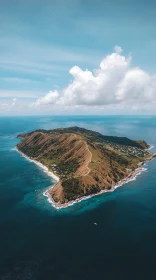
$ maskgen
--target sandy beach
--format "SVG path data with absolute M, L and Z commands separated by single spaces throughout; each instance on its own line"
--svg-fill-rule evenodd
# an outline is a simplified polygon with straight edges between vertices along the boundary
M 56 175 L 51 171 L 49 171 L 49 169 L 44 165 L 38 161 L 30 158 L 31 157 L 26 156 L 25 154 L 20 151 L 19 150 L 16 146 L 15 150 L 18 152 L 24 157 L 28 160 L 32 162 L 33 162 L 39 166 L 43 169 L 45 173 L 47 173 L 48 176 L 50 176 L 58 182 L 59 181 L 59 177 Z

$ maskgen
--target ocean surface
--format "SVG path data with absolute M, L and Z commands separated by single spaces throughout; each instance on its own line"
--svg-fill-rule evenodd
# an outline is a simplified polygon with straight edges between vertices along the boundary
M 146 164 L 147 169 L 138 176 L 136 180 L 130 182 L 117 189 L 113 192 L 94 197 L 83 201 L 68 208 L 59 210 L 55 209 L 48 203 L 47 198 L 43 196 L 43 192 L 56 182 L 44 172 L 39 166 L 20 155 L 14 148 L 20 140 L 15 137 L 19 133 L 41 128 L 50 129 L 59 127 L 78 126 L 98 131 L 107 135 L 125 136 L 135 139 L 143 139 L 155 147 L 151 151 L 156 151 L 156 117 L 148 116 L 43 116 L 36 117 L 0 117 L 0 124 L 0 280 L 38 280 L 95 279 L 113 280 L 124 279 L 156 279 L 156 159 Z

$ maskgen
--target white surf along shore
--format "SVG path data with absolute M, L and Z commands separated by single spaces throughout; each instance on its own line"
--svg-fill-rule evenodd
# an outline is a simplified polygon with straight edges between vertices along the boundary
M 90 198 L 96 196 L 109 192 L 113 192 L 114 191 L 119 187 L 131 181 L 136 180 L 136 177 L 142 173 L 142 172 L 147 170 L 148 169 L 142 166 L 147 163 L 151 159 L 147 160 L 140 166 L 130 173 L 129 172 L 128 176 L 123 179 L 116 184 L 112 186 L 113 187 L 109 190 L 101 190 L 100 192 L 90 195 L 79 198 L 77 198 L 77 199 L 63 204 L 59 203 L 57 203 L 54 201 L 49 193 L 49 190 L 55 186 L 56 184 L 55 185 L 50 187 L 45 191 L 44 190 L 43 195 L 47 197 L 49 203 L 51 203 L 54 208 L 59 209 L 65 208 L 73 205 L 82 201 Z M 59 178 L 59 177 L 47 168 L 47 167 L 36 160 L 30 158 L 20 151 L 19 151 L 17 147 L 14 149 L 18 152 L 29 161 L 33 162 L 43 169 L 46 174 L 51 177 L 58 183 L 60 179 Z M 154 146 L 150 146 L 147 150 L 151 150 Z
M 33 162 L 39 166 L 43 169 L 45 173 L 50 176 L 58 182 L 59 181 L 59 177 L 55 175 L 52 171 L 48 171 L 50 170 L 44 165 L 38 161 L 35 160 L 30 158 L 30 157 L 27 156 L 23 153 L 16 147 L 15 150 L 19 152 L 22 156 L 26 158 L 28 161 Z

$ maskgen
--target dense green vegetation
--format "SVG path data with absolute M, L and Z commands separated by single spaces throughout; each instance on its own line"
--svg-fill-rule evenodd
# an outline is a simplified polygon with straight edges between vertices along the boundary
M 78 169 L 79 165 L 80 165 L 78 160 L 74 159 L 75 160 L 70 161 L 67 163 L 62 162 L 62 161 L 56 166 L 55 167 L 56 172 L 61 176 L 59 177 L 63 176 L 66 177 L 73 174 Z
M 83 194 L 83 190 L 81 188 L 81 183 L 80 178 L 78 178 L 72 177 L 72 178 L 65 180 L 62 182 L 62 188 L 63 186 L 65 200 L 69 201 L 72 200 L 76 199 L 77 198 Z
M 60 133 L 58 134 L 69 133 L 74 133 L 78 134 L 83 135 L 94 142 L 104 143 L 104 142 L 108 143 L 110 142 L 116 144 L 122 145 L 135 147 L 143 149 L 148 147 L 147 143 L 144 141 L 135 141 L 130 139 L 126 137 L 108 136 L 102 135 L 101 133 L 86 129 L 75 126 L 75 127 L 64 128 L 60 128 L 51 130 L 35 130 L 39 132 L 44 132 L 50 134 L 55 134 Z M 34 132 L 31 132 L 26 135 L 30 135 Z M 17 136 L 20 137 L 20 136 L 21 135 Z
M 97 185 L 91 184 L 93 185 L 88 185 L 86 188 L 86 193 L 85 194 L 86 196 L 89 195 L 96 193 L 98 193 L 100 191 L 100 187 Z
M 87 129 L 81 128 L 75 126 L 75 127 L 64 128 L 59 129 L 49 130 L 48 133 L 73 133 L 82 134 L 94 142 L 109 142 L 121 145 L 130 146 L 135 147 L 142 148 L 141 141 L 134 141 L 126 137 L 108 136 L 102 135 L 101 133 L 93 131 Z M 147 146 L 146 148 L 149 146 L 147 144 L 144 140 L 144 144 L 146 144 Z

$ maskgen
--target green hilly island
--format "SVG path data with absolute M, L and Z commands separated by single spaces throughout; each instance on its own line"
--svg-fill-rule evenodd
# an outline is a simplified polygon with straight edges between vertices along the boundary
M 151 159 L 156 155 L 148 151 L 149 146 L 144 140 L 132 140 L 126 137 L 106 136 L 97 132 L 77 127 L 70 127 L 68 128 L 61 128 L 50 130 L 36 130 L 31 132 L 18 135 L 22 140 L 17 146 L 18 150 L 30 158 L 35 160 L 43 164 L 52 172 L 59 177 L 59 182 L 47 192 L 56 204 L 61 205 L 68 203 L 72 201 L 89 195 L 96 194 L 102 191 L 111 189 L 118 183 L 125 179 L 130 178 L 138 167 L 142 165 L 146 161 Z

